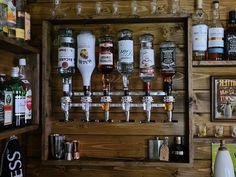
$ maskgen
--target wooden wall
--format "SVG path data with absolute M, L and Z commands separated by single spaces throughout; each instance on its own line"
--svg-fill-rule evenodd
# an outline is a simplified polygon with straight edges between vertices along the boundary
M 41 164 L 41 131 L 30 134 L 27 143 L 27 149 L 28 160 L 27 169 L 28 177 L 57 177 L 78 176 L 83 177 L 87 176 L 108 177 L 112 176 L 117 177 L 124 177 L 128 176 L 135 177 L 152 177 L 156 176 L 163 177 L 187 177 L 191 176 L 196 177 L 209 177 L 211 174 L 211 139 L 193 139 L 194 162 L 193 167 L 189 168 L 145 167 L 112 167 L 68 166 L 47 166 Z M 209 136 L 214 134 L 214 126 L 218 124 L 210 121 L 210 84 L 209 79 L 211 75 L 235 75 L 235 67 L 193 67 L 193 73 L 194 105 L 194 114 L 193 121 L 195 125 L 198 123 L 206 123 L 208 127 L 207 132 Z M 28 0 L 28 8 L 32 16 L 32 44 L 40 48 L 42 43 L 42 20 L 51 18 L 50 14 L 51 2 L 50 0 Z M 76 16 L 76 6 L 77 0 L 64 0 L 62 6 L 62 10 L 67 14 L 66 18 L 82 18 Z M 220 3 L 221 16 L 223 23 L 226 24 L 227 15 L 228 11 L 236 8 L 236 0 L 228 0 Z M 95 17 L 95 0 L 80 0 L 86 10 L 82 11 L 82 15 L 91 17 Z M 138 1 L 138 12 L 141 16 L 148 15 L 149 5 L 149 1 Z M 181 0 L 181 8 L 182 8 L 189 13 L 192 13 L 194 9 L 194 0 Z M 130 11 L 129 5 L 130 1 L 122 0 L 120 3 L 120 11 L 122 15 L 128 15 Z M 103 7 L 102 14 L 104 18 L 111 13 L 111 1 L 102 0 Z M 158 9 L 160 13 L 164 13 L 168 7 L 166 0 L 158 0 Z M 204 9 L 210 17 L 211 7 L 211 0 L 204 0 Z M 225 135 L 230 136 L 230 127 L 233 123 L 223 123 L 225 130 Z M 195 133 L 195 126 L 193 126 L 193 130 Z

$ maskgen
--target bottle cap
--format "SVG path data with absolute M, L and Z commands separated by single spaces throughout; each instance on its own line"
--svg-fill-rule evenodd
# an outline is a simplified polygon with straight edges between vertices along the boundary
M 230 11 L 229 14 L 229 22 L 230 24 L 235 23 L 236 23 L 236 11 L 234 10 L 232 11 Z
M 176 138 L 175 136 L 175 140 L 176 144 L 181 144 L 182 143 L 182 139 L 181 136 L 177 136 Z
M 20 58 L 19 61 L 19 66 L 26 66 L 26 59 L 24 58 Z
M 12 67 L 11 74 L 12 77 L 19 77 L 19 67 Z

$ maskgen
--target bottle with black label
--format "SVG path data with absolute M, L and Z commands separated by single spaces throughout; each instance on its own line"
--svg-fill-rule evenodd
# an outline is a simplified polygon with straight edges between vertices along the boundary
M 182 143 L 182 137 L 180 136 L 176 136 L 174 142 L 174 144 L 171 149 L 171 160 L 175 162 L 183 162 L 184 160 L 185 153 L 185 149 Z
M 236 11 L 230 11 L 229 14 L 229 18 L 228 27 L 225 33 L 225 60 L 236 60 Z

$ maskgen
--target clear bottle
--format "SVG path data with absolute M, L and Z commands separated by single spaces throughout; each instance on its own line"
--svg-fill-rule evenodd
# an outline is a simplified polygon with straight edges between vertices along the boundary
M 203 10 L 203 4 L 202 0 L 197 0 L 197 8 L 193 15 L 192 16 L 192 24 L 193 22 L 192 31 L 192 54 L 193 60 L 197 61 L 202 60 L 206 60 L 207 58 L 207 41 L 208 27 L 207 22 L 208 18 L 206 13 Z
M 141 44 L 140 53 L 140 65 L 139 63 L 140 71 L 140 77 L 144 82 L 148 82 L 152 81 L 155 77 L 155 62 L 154 57 L 153 40 L 153 35 L 151 34 L 145 34 L 141 36 L 140 37 L 140 46 Z
M 209 25 L 208 36 L 208 60 L 221 60 L 223 59 L 224 49 L 224 28 L 220 20 L 219 5 L 219 0 L 213 0 L 213 11 L 211 24 Z
M 32 90 L 30 82 L 27 80 L 26 75 L 26 59 L 24 58 L 20 58 L 19 61 L 19 78 L 21 79 L 23 88 L 24 88 L 25 94 L 25 125 L 29 125 L 32 124 Z
M 78 49 L 77 58 L 77 66 L 82 76 L 83 81 L 84 93 L 85 96 L 90 96 L 91 77 L 95 67 L 95 36 L 89 31 L 83 31 L 79 33 L 77 37 L 77 45 Z
M 225 43 L 225 60 L 236 60 L 236 11 L 234 10 L 229 12 L 229 18 L 227 30 L 225 32 L 225 39 L 224 37 Z
M 174 144 L 171 149 L 171 160 L 175 162 L 182 162 L 184 161 L 184 157 L 186 152 L 185 153 L 185 148 L 183 144 L 182 143 L 182 137 L 180 136 L 176 136 L 174 139 Z
M 8 6 L 8 14 L 7 18 L 8 30 L 8 37 L 13 38 L 17 37 L 16 36 L 16 0 L 7 0 Z
M 133 72 L 134 68 L 133 63 L 134 65 L 133 42 L 132 31 L 128 29 L 123 29 L 118 32 L 118 56 L 117 69 L 122 75 L 126 75 L 127 76 L 131 74 Z
M 15 30 L 16 40 L 17 40 L 21 42 L 23 42 L 25 38 L 25 18 L 24 1 L 22 0 L 17 0 L 16 3 L 16 32 Z
M 11 79 L 9 84 L 13 92 L 13 116 L 15 127 L 21 127 L 25 125 L 25 91 L 21 83 L 21 81 L 19 77 L 19 68 L 17 67 L 13 67 L 11 73 Z

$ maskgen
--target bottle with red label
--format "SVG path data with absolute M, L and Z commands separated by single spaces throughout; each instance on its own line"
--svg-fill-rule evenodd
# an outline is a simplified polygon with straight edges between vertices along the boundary
M 25 106 L 24 104 L 25 110 L 25 125 L 29 125 L 32 124 L 32 91 L 30 82 L 27 80 L 26 75 L 26 59 L 24 58 L 20 58 L 19 61 L 19 78 L 20 78 L 22 82 L 22 86 L 25 91 Z

